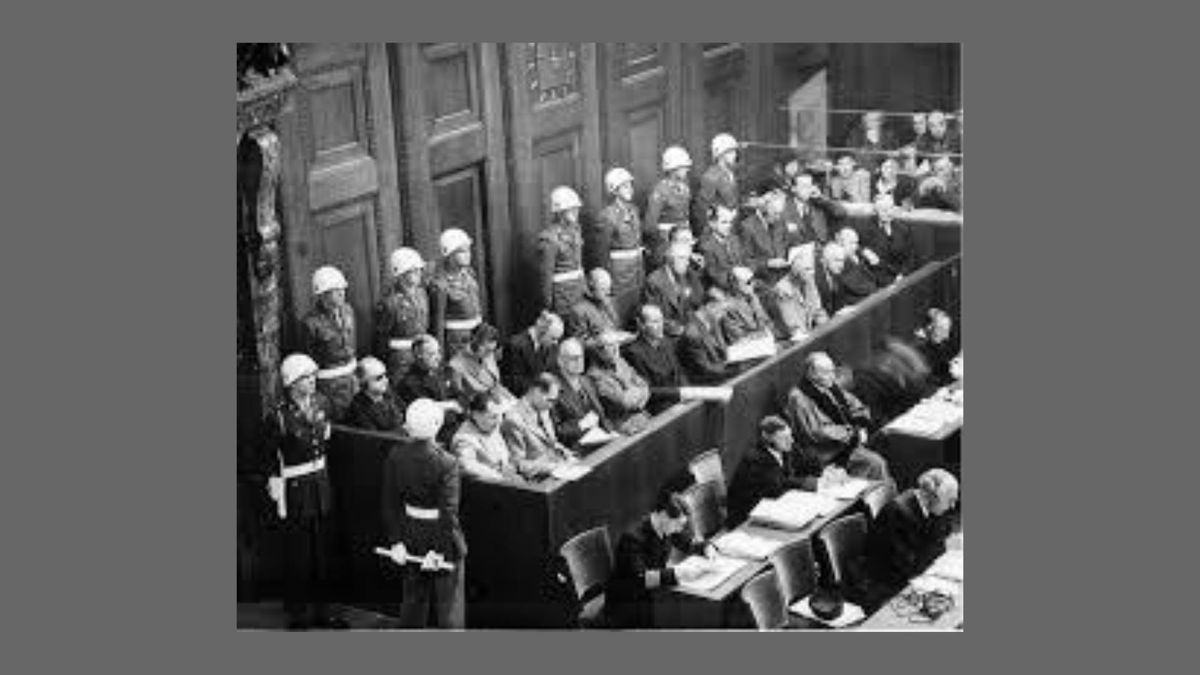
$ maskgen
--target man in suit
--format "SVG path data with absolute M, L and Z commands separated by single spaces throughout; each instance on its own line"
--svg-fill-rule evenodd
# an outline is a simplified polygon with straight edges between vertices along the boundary
M 897 209 L 890 194 L 879 194 L 875 199 L 876 216 L 873 223 L 861 229 L 861 254 L 876 285 L 881 288 L 889 285 L 913 271 L 916 264 L 916 254 L 910 225 L 894 220 Z
M 538 373 L 552 371 L 557 360 L 557 346 L 564 333 L 563 321 L 558 315 L 544 310 L 539 316 L 534 325 L 512 337 L 507 346 L 500 364 L 501 380 L 505 387 L 516 396 L 521 396 Z
M 616 310 L 611 297 L 612 283 L 610 274 L 603 268 L 597 267 L 588 272 L 588 287 L 582 299 L 573 306 L 567 320 L 567 334 L 580 339 L 587 347 L 596 344 L 601 334 L 618 330 L 619 324 Z
M 783 218 L 788 235 L 790 247 L 814 241 L 818 247 L 829 241 L 841 220 L 845 217 L 845 209 L 837 202 L 823 195 L 820 187 L 816 185 L 812 174 L 804 170 L 795 176 L 792 192 L 784 207 Z
M 912 578 L 930 566 L 945 550 L 945 541 L 952 531 L 952 513 L 957 506 L 959 495 L 959 483 L 952 474 L 944 469 L 934 468 L 925 472 L 918 478 L 916 487 L 905 491 L 882 508 L 873 523 L 867 549 L 867 561 L 871 579 L 878 594 L 886 598 L 899 590 Z
M 731 376 L 735 370 L 727 364 L 727 345 L 723 338 L 720 326 L 723 315 L 723 303 L 720 299 L 714 298 L 693 313 L 679 342 L 679 360 L 684 369 L 687 380 L 692 383 L 704 385 L 717 384 Z
M 845 227 L 837 234 L 837 240 L 845 254 L 845 260 L 843 268 L 838 278 L 841 291 L 841 307 L 854 305 L 863 300 L 877 290 L 876 282 L 859 251 L 859 241 L 857 231 L 850 227 Z
M 822 468 L 832 465 L 839 466 L 852 476 L 881 481 L 890 480 L 886 461 L 877 453 L 865 447 L 871 420 L 869 411 L 861 401 L 837 383 L 835 366 L 831 358 L 824 352 L 814 352 L 805 357 L 806 373 L 800 383 L 789 392 L 785 405 L 785 415 L 796 430 L 801 449 L 814 455 Z
M 647 281 L 645 292 L 645 303 L 653 304 L 660 308 L 664 316 L 664 331 L 668 337 L 677 338 L 682 334 L 691 314 L 704 302 L 704 289 L 698 274 L 691 267 L 692 247 L 681 242 L 670 245 L 666 263 L 651 274 Z
M 604 333 L 593 348 L 587 376 L 594 386 L 604 409 L 605 417 L 611 422 L 612 428 L 625 435 L 637 434 L 649 424 L 649 417 L 645 409 L 650 397 L 650 391 L 646 382 L 619 354 L 620 343 L 615 333 Z
M 801 455 L 794 450 L 794 441 L 791 429 L 783 419 L 770 414 L 759 422 L 759 441 L 756 449 L 743 459 L 731 481 L 728 498 L 728 522 L 731 528 L 744 521 L 759 501 L 765 498 L 777 498 L 792 489 L 815 490 L 823 468 L 809 456 Z
M 506 440 L 500 430 L 502 415 L 499 402 L 487 394 L 478 392 L 469 399 L 467 407 L 467 418 L 453 436 L 451 447 L 452 453 L 458 458 L 465 473 L 473 477 L 491 480 L 520 480 L 520 467 L 515 460 Z
M 799 243 L 798 237 L 790 237 L 783 219 L 786 197 L 781 190 L 770 190 L 758 199 L 758 205 L 752 214 L 741 220 L 738 233 L 746 264 L 752 269 L 757 277 L 769 284 L 773 283 L 786 268 L 787 250 L 794 243 Z
M 679 400 L 679 388 L 684 385 L 683 372 L 676 353 L 677 346 L 674 340 L 667 338 L 664 333 L 664 320 L 662 312 L 655 304 L 645 304 L 638 311 L 638 337 L 624 347 L 625 359 L 646 381 L 650 388 L 650 400 L 646 407 L 651 414 L 657 414 Z
M 845 267 L 846 254 L 840 244 L 831 241 L 821 248 L 821 265 L 815 276 L 815 283 L 820 299 L 821 305 L 829 316 L 836 314 L 845 304 L 844 297 L 845 293 L 840 280 L 841 274 Z
M 724 337 L 728 344 L 733 344 L 743 339 L 757 337 L 765 335 L 774 337 L 774 324 L 762 303 L 755 288 L 754 274 L 749 267 L 735 267 L 732 272 L 735 283 L 734 292 L 728 297 L 726 309 L 721 325 Z
M 774 285 L 769 296 L 769 302 L 778 323 L 779 334 L 794 341 L 802 340 L 813 330 L 829 318 L 823 309 L 816 279 L 817 274 L 814 250 L 810 245 L 792 248 L 789 254 L 790 272 Z
M 560 463 L 573 457 L 573 453 L 560 441 L 553 419 L 552 410 L 559 394 L 560 385 L 557 378 L 546 371 L 536 376 L 521 397 L 504 415 L 502 430 L 514 454 L 515 460 L 528 468 L 526 474 L 535 478 L 547 475 Z
M 383 363 L 374 357 L 367 356 L 358 361 L 358 373 L 361 388 L 352 401 L 347 416 L 347 424 L 369 430 L 394 432 L 399 430 L 403 421 L 403 414 L 399 404 L 389 386 L 386 368 Z
M 718 204 L 710 217 L 710 228 L 699 240 L 698 247 L 704 258 L 704 267 L 702 278 L 706 287 L 716 286 L 727 292 L 733 289 L 732 268 L 745 264 L 745 257 L 738 239 L 732 235 L 733 222 L 737 212 Z
M 464 570 L 467 545 L 459 519 L 461 480 L 458 460 L 435 442 L 444 418 L 442 407 L 431 399 L 419 399 L 407 406 L 405 424 L 410 440 L 396 445 L 390 453 L 383 470 L 382 516 L 385 540 L 389 543 L 392 560 L 404 566 L 403 597 L 400 618 L 406 628 L 419 628 L 434 627 L 457 629 L 465 628 Z M 407 555 L 422 557 L 422 563 L 405 562 Z
M 917 348 L 925 359 L 930 371 L 930 384 L 934 387 L 940 387 L 949 384 L 955 380 L 951 373 L 951 363 L 961 349 L 953 335 L 953 321 L 947 313 L 938 308 L 931 308 L 927 315 L 927 324 L 917 331 Z
M 585 350 L 581 341 L 575 338 L 567 338 L 559 345 L 557 369 L 556 374 L 562 383 L 551 415 L 559 438 L 567 447 L 578 448 L 579 439 L 595 427 L 607 431 L 608 425 L 600 398 L 590 378 L 584 376 L 585 368 Z

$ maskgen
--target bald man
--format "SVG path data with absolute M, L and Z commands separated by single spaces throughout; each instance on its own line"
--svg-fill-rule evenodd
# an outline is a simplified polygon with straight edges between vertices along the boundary
M 566 331 L 568 335 L 579 338 L 587 347 L 596 344 L 601 334 L 618 330 L 619 325 L 618 316 L 611 296 L 612 284 L 610 272 L 598 266 L 589 271 L 587 288 L 581 300 L 572 306 L 567 322 Z
M 512 337 L 509 341 L 500 364 L 501 380 L 505 387 L 516 396 L 521 396 L 539 373 L 553 371 L 557 358 L 557 347 L 564 334 L 564 325 L 560 316 L 548 311 L 542 311 L 534 325 Z
M 841 466 L 849 475 L 879 481 L 890 480 L 886 461 L 877 453 L 864 446 L 871 423 L 870 413 L 864 404 L 837 382 L 835 364 L 826 352 L 812 352 L 805 360 L 805 377 L 789 392 L 785 407 L 785 414 L 796 434 L 797 445 L 802 452 L 811 454 L 823 469 L 831 465 Z
M 924 571 L 946 550 L 945 543 L 953 528 L 953 515 L 959 499 L 959 485 L 957 479 L 943 468 L 934 468 L 925 472 L 918 478 L 916 487 L 905 491 L 883 507 L 875 518 L 868 543 L 868 564 L 873 582 L 882 588 L 876 590 L 883 597 L 888 597 L 905 586 L 910 579 Z

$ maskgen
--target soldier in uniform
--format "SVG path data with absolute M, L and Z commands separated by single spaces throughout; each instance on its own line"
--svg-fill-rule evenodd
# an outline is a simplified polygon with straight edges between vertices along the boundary
M 702 228 L 696 235 L 701 239 L 705 233 L 709 214 L 717 204 L 737 212 L 741 205 L 737 178 L 734 171 L 737 161 L 739 142 L 729 133 L 722 133 L 715 136 L 711 142 L 713 164 L 705 171 L 700 180 L 700 187 L 695 200 L 695 220 Z
M 693 162 L 686 150 L 678 146 L 672 146 L 665 149 L 662 156 L 662 168 L 664 176 L 655 186 L 649 197 L 643 228 L 643 240 L 646 251 L 646 269 L 655 270 L 665 261 L 669 235 L 677 225 L 690 223 L 689 212 L 691 205 L 691 191 L 688 181 L 688 174 Z
M 429 289 L 423 274 L 425 263 L 418 252 L 412 248 L 402 247 L 393 252 L 389 260 L 394 284 L 376 306 L 374 354 L 386 364 L 393 379 L 402 378 L 413 360 L 412 341 L 415 337 L 430 332 L 430 314 Z
M 268 490 L 277 507 L 277 514 L 282 521 L 287 564 L 285 595 L 285 610 L 289 617 L 289 629 L 303 629 L 313 626 L 339 628 L 347 627 L 342 620 L 331 618 L 327 604 L 331 547 L 332 499 L 330 481 L 325 465 L 328 440 L 331 434 L 329 400 L 316 390 L 318 365 L 306 354 L 291 354 L 281 362 L 280 373 L 286 396 L 265 420 L 264 447 L 271 463 L 279 472 L 268 479 Z
M 464 570 L 467 545 L 459 519 L 461 476 L 458 460 L 435 441 L 444 420 L 443 407 L 430 399 L 418 399 L 407 406 L 405 426 L 410 440 L 392 448 L 383 470 L 382 515 L 385 540 L 390 543 L 390 557 L 405 567 L 400 618 L 406 628 L 432 627 L 458 629 L 465 628 Z M 420 558 L 420 563 L 409 562 L 408 555 Z
M 347 280 L 336 267 L 324 266 L 315 271 L 312 278 L 315 305 L 303 319 L 306 351 L 319 364 L 318 389 L 330 400 L 333 421 L 341 421 L 358 388 L 356 373 L 356 331 L 353 310 L 346 301 Z
M 644 278 L 641 243 L 642 229 L 636 206 L 632 202 L 634 194 L 633 175 L 625 169 L 618 167 L 609 171 L 605 177 L 605 188 L 613 196 L 613 200 L 600 213 L 595 225 L 591 226 L 585 238 L 585 251 L 589 269 L 599 266 L 607 269 L 612 278 L 614 303 L 617 312 L 619 325 L 625 325 L 640 296 Z
M 480 289 L 471 265 L 471 238 L 461 229 L 452 228 L 444 231 L 440 238 L 440 248 L 444 264 L 434 278 L 434 334 L 445 347 L 447 358 L 451 358 L 466 346 L 475 327 L 482 323 Z
M 539 233 L 538 246 L 540 279 L 543 307 L 564 317 L 584 293 L 584 277 L 582 267 L 582 236 L 580 231 L 579 216 L 582 203 L 577 193 L 570 187 L 560 186 L 552 190 L 550 196 L 552 223 Z

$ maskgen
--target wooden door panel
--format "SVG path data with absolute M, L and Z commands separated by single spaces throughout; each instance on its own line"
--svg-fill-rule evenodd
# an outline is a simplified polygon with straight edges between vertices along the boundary
M 579 186 L 581 173 L 580 138 L 580 130 L 574 130 L 549 138 L 540 140 L 534 148 L 535 163 L 537 167 L 537 176 L 538 194 L 541 198 L 543 221 L 547 221 L 550 216 L 548 195 L 552 189 L 560 185 Z
M 642 206 L 660 173 L 660 159 L 661 151 L 665 146 L 665 110 L 659 102 L 644 108 L 636 109 L 626 114 L 626 123 L 629 152 L 628 169 L 633 173 Z
M 379 274 L 362 272 L 376 268 L 371 262 L 377 258 L 375 236 L 376 227 L 374 207 L 368 198 L 322 211 L 314 216 L 314 225 L 319 238 L 319 257 L 323 264 L 333 265 L 344 272 L 348 282 L 347 299 L 353 308 L 356 320 L 358 349 L 362 351 L 370 349 L 371 308 L 378 293 Z
M 649 192 L 660 176 L 659 161 L 664 146 L 683 141 L 679 126 L 675 123 L 679 102 L 675 94 L 679 85 L 671 80 L 682 77 L 676 56 L 678 46 L 662 43 L 614 43 L 606 46 L 605 95 L 607 116 L 606 139 L 606 167 L 624 166 L 635 176 L 635 202 L 644 209 Z
M 490 309 L 492 304 L 491 284 L 487 282 L 491 277 L 489 269 L 491 243 L 486 224 L 487 207 L 482 177 L 482 166 L 478 164 L 433 179 L 439 220 L 439 230 L 443 231 L 450 228 L 459 228 L 466 232 L 473 240 L 472 261 L 477 279 L 484 281 L 480 284 L 483 315 L 492 322 Z

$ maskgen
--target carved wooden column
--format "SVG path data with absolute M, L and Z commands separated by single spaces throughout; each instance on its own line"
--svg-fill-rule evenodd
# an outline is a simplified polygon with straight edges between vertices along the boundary
M 291 109 L 293 93 L 298 81 L 286 65 L 271 69 L 269 76 L 255 79 L 237 94 L 237 132 L 239 237 L 248 262 L 253 341 L 252 366 L 257 375 L 261 411 L 270 411 L 279 399 L 280 324 L 281 320 L 280 251 L 279 242 L 281 230 L 276 211 L 276 202 L 280 171 L 280 142 L 275 130 L 278 117 Z M 249 354 L 239 354 L 239 367 L 246 360 Z

